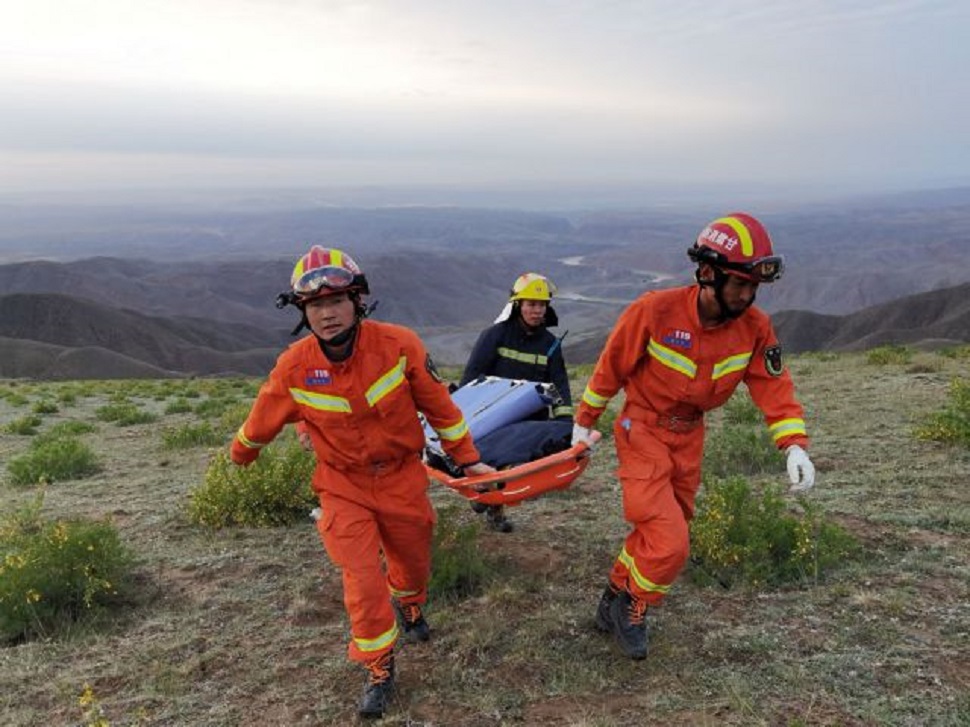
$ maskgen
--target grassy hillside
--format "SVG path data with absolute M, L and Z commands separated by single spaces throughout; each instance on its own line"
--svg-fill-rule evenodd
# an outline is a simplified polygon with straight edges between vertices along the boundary
M 398 696 L 383 725 L 459 725 L 966 725 L 970 719 L 970 451 L 915 439 L 912 432 L 920 417 L 945 407 L 952 379 L 970 377 L 970 356 L 921 353 L 880 359 L 864 354 L 800 356 L 791 363 L 808 416 L 819 483 L 809 497 L 861 540 L 865 556 L 817 582 L 776 590 L 703 586 L 687 572 L 662 608 L 650 613 L 651 651 L 645 662 L 630 662 L 592 625 L 595 605 L 624 534 L 613 446 L 605 441 L 584 476 L 570 490 L 526 503 L 510 512 L 519 529 L 507 536 L 485 531 L 476 536 L 493 575 L 479 595 L 460 601 L 430 600 L 427 613 L 434 632 L 430 643 L 401 647 Z M 81 436 L 99 458 L 101 471 L 87 478 L 48 485 L 43 509 L 48 515 L 108 518 L 137 556 L 138 593 L 107 625 L 79 627 L 67 635 L 0 647 L 0 725 L 91 724 L 98 709 L 111 725 L 354 725 L 362 673 L 344 658 L 347 629 L 338 574 L 327 560 L 311 523 L 279 528 L 208 531 L 189 524 L 184 514 L 188 492 L 199 484 L 215 448 L 165 449 L 164 432 L 205 420 L 228 437 L 253 392 L 253 381 L 227 380 L 36 384 L 0 381 L 0 462 L 25 452 L 31 439 L 7 426 L 41 410 L 39 432 L 67 419 L 95 423 L 96 431 Z M 105 420 L 103 406 L 123 394 L 138 408 L 159 418 L 125 427 Z M 471 523 L 476 518 L 457 494 L 435 487 L 432 496 L 443 519 Z M 15 486 L 0 472 L 0 513 L 37 498 L 38 488 Z M 580 392 L 589 369 L 575 371 L 574 389 Z M 715 437 L 720 417 L 713 416 L 708 434 Z

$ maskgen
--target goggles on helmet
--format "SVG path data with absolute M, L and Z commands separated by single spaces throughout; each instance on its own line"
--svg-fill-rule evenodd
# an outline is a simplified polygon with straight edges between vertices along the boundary
M 751 262 L 739 263 L 728 263 L 722 262 L 718 265 L 728 272 L 736 272 L 756 282 L 763 283 L 772 283 L 780 278 L 784 270 L 783 256 L 768 256 Z
M 356 275 L 346 268 L 334 266 L 326 266 L 313 269 L 301 276 L 293 285 L 293 293 L 301 297 L 311 296 L 317 294 L 324 288 L 335 291 L 345 290 L 354 284 Z

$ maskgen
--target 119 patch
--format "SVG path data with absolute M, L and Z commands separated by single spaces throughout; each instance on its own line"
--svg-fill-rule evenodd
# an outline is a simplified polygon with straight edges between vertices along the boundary
M 780 344 L 765 348 L 764 352 L 765 366 L 768 373 L 773 376 L 780 376 L 783 371 L 782 353 Z

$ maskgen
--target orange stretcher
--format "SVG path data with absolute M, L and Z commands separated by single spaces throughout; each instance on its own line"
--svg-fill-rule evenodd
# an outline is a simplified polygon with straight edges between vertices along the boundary
M 593 450 L 584 443 L 579 443 L 568 449 L 554 453 L 540 459 L 487 474 L 464 477 L 454 477 L 425 463 L 425 467 L 430 478 L 456 491 L 468 499 L 486 505 L 514 505 L 524 500 L 531 499 L 551 491 L 567 488 L 586 469 Z M 600 433 L 593 430 L 591 434 L 594 445 L 600 438 Z

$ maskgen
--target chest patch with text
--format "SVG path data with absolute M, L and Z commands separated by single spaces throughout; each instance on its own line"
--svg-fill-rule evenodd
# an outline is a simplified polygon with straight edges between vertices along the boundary
M 332 375 L 330 371 L 326 369 L 311 368 L 306 370 L 304 383 L 308 386 L 315 386 L 328 385 L 332 384 Z
M 692 332 L 679 329 L 669 329 L 661 336 L 661 341 L 664 345 L 687 350 L 692 347 Z

